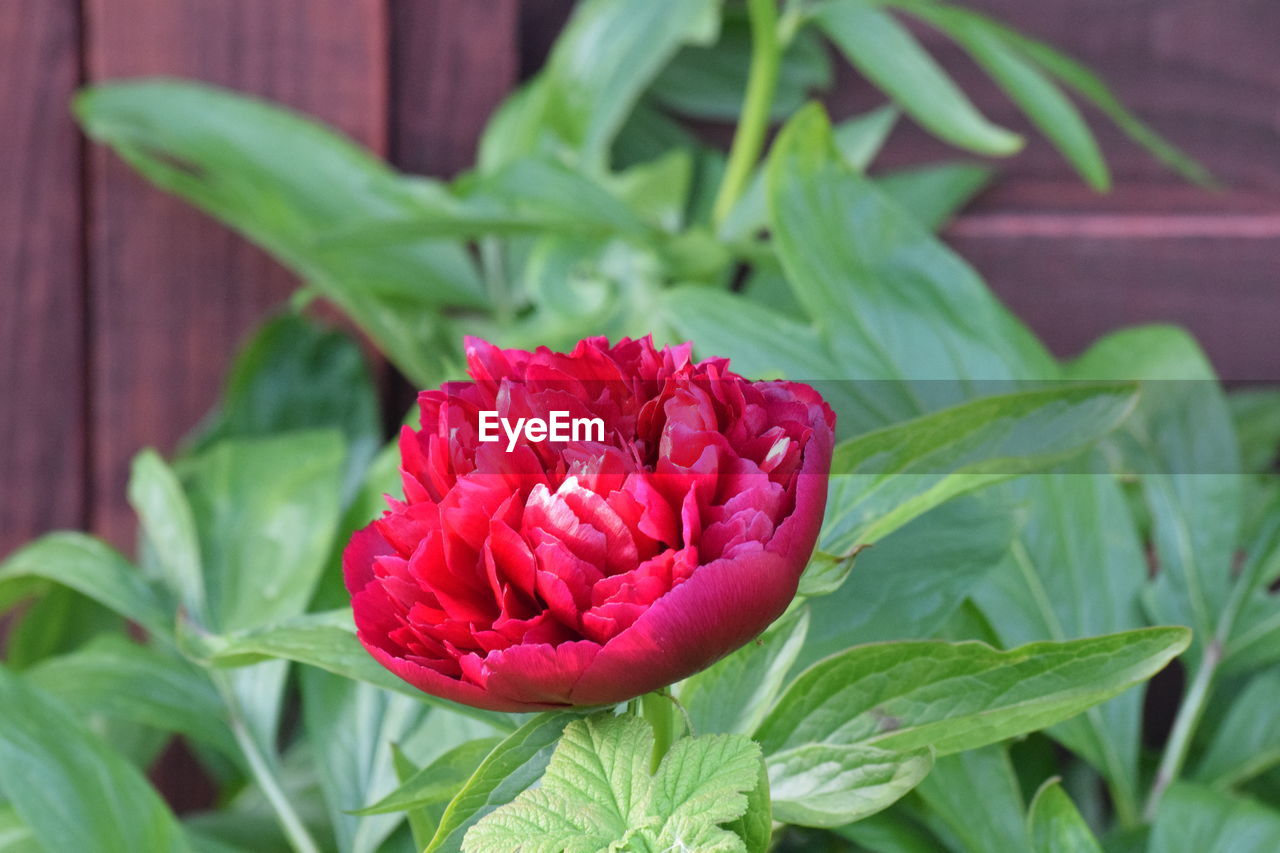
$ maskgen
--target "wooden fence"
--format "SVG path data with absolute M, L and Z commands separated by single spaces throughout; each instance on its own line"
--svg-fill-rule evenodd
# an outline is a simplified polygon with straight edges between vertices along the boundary
M 66 112 L 69 96 L 85 82 L 159 73 L 197 78 L 275 99 L 320 117 L 409 170 L 447 175 L 469 164 L 475 138 L 492 106 L 540 61 L 571 4 L 560 0 L 0 0 L 0 514 L 0 555 L 44 529 L 89 528 L 128 548 L 134 525 L 123 498 L 129 458 L 143 445 L 168 450 L 209 408 L 236 342 L 293 288 L 289 274 L 235 235 L 147 185 L 107 151 L 85 144 Z M 1199 334 L 1222 373 L 1235 379 L 1280 379 L 1280 62 L 1280 3 L 1267 0 L 972 0 L 1031 33 L 1057 43 L 1103 71 L 1126 101 L 1233 187 L 1216 195 L 1185 187 L 1100 121 L 1098 127 L 1119 185 L 1109 198 L 1089 194 L 1043 142 L 1003 165 L 1006 180 L 949 228 L 949 238 L 1060 353 L 1073 352 L 1107 328 L 1143 321 L 1174 321 Z M 969 64 L 934 38 L 938 50 L 992 118 L 1016 127 L 1023 122 Z M 907 127 L 890 143 L 891 163 L 954 155 Z M 837 113 L 873 106 L 877 96 L 847 73 L 829 97 Z

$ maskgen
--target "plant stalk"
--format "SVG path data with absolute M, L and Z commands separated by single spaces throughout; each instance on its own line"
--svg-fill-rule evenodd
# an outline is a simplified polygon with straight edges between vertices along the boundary
M 237 699 L 231 686 L 225 679 L 215 677 L 215 683 L 223 697 L 228 712 L 229 722 L 235 739 L 248 764 L 252 776 L 275 812 L 281 827 L 293 848 L 300 853 L 320 853 L 320 848 L 308 831 L 292 805 L 265 753 L 246 724 Z
M 1280 542 L 1280 520 L 1273 520 L 1260 538 L 1253 555 L 1231 589 L 1213 637 L 1206 647 L 1198 670 L 1179 708 L 1169 740 L 1161 759 L 1144 810 L 1144 818 L 1149 822 L 1154 820 L 1164 793 L 1179 776 L 1191 744 L 1192 737 L 1205 709 L 1213 679 L 1232 638 L 1236 620 L 1248 601 L 1249 596 L 1263 584 L 1271 561 L 1267 557 L 1275 552 L 1276 545 Z
M 666 689 L 646 694 L 640 700 L 642 715 L 652 725 L 655 737 L 650 772 L 656 772 L 660 763 L 675 740 L 677 724 L 675 703 Z
M 1189 750 L 1194 732 L 1203 714 L 1214 675 L 1222 657 L 1222 645 L 1216 636 L 1207 647 L 1193 681 L 1178 710 L 1172 731 L 1159 765 L 1144 810 L 1144 818 L 1148 823 L 1155 819 L 1161 799 L 1168 788 L 1179 776 Z
M 719 226 L 725 221 L 746 188 L 761 153 L 769 121 L 781 63 L 782 45 L 779 38 L 777 0 L 746 0 L 752 39 L 752 55 L 742 114 L 736 129 L 725 172 L 713 208 L 713 224 Z

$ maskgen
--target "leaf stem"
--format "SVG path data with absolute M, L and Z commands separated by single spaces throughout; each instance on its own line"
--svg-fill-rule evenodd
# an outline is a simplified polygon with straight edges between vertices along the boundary
M 779 74 L 782 49 L 778 31 L 778 12 L 775 0 L 746 0 L 752 38 L 752 56 L 743 109 L 730 151 L 728 162 L 713 208 L 713 224 L 718 226 L 725 221 L 745 189 L 760 155 L 769 121 Z
M 1191 744 L 1192 737 L 1205 708 L 1213 678 L 1222 656 L 1222 645 L 1216 637 L 1206 647 L 1202 660 L 1191 685 L 1178 710 L 1172 731 L 1159 765 L 1144 810 L 1144 818 L 1148 823 L 1155 819 L 1163 794 L 1179 775 Z
M 655 737 L 650 771 L 655 772 L 675 739 L 676 733 L 675 704 L 667 689 L 646 694 L 640 700 L 643 717 L 649 722 L 653 729 Z
M 281 827 L 293 848 L 300 853 L 320 853 L 320 848 L 308 831 L 290 802 L 267 755 L 246 724 L 239 703 L 229 682 L 223 678 L 215 678 L 215 683 L 223 697 L 228 713 L 230 727 L 250 770 L 252 776 L 275 812 Z
M 1236 621 L 1251 596 L 1263 583 L 1275 549 L 1280 543 L 1280 519 L 1272 521 L 1261 534 L 1241 575 L 1236 579 L 1219 619 L 1215 633 L 1206 647 L 1193 681 L 1178 710 L 1170 736 L 1156 773 L 1144 810 L 1144 818 L 1148 821 L 1154 820 L 1164 793 L 1177 778 L 1185 761 L 1196 728 L 1203 714 L 1213 679 L 1234 633 Z

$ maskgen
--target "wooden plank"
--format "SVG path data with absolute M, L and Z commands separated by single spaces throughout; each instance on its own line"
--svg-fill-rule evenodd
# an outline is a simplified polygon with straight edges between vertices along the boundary
M 66 108 L 79 77 L 77 12 L 73 3 L 44 0 L 13 0 L 0 5 L 0 180 L 0 387 L 5 395 L 0 407 L 0 556 L 46 529 L 84 525 L 84 316 L 82 294 L 81 155 L 77 132 Z
M 1136 324 L 1159 322 L 1181 325 L 1195 334 L 1224 380 L 1280 382 L 1280 293 L 1275 272 L 1280 265 L 1280 221 L 1251 217 L 1245 222 L 1205 222 L 1189 217 L 1081 216 L 1056 221 L 1047 217 L 1003 217 L 994 214 L 969 217 L 953 225 L 949 237 L 960 253 L 974 264 L 1001 298 L 1061 356 L 1078 354 L 1105 331 Z M 1224 227 L 1245 233 L 1223 233 Z
M 491 113 L 515 84 L 519 66 L 518 45 L 519 1 L 513 0 L 391 0 L 392 91 L 391 120 L 391 156 L 398 166 L 416 173 L 450 177 L 474 164 L 476 143 Z
M 150 188 L 109 152 L 95 148 L 90 164 L 91 227 L 89 245 L 93 353 L 93 529 L 120 545 L 132 544 L 133 519 L 123 500 L 130 458 L 141 446 L 154 445 L 166 451 L 204 415 L 214 399 L 233 347 L 264 313 L 285 298 L 295 284 L 291 276 L 253 247 L 182 203 Z M 87 72 L 92 80 L 159 74 L 192 77 L 269 97 L 322 118 L 378 150 L 386 149 L 386 19 L 381 0 L 88 0 Z

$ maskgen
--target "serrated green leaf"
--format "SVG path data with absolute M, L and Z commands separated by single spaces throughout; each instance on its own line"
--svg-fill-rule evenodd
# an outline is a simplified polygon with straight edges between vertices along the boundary
M 742 839 L 746 853 L 767 853 L 772 840 L 773 824 L 772 801 L 767 767 L 762 761 L 759 766 L 757 784 L 747 794 L 747 810 L 741 817 L 724 825 Z
M 769 755 L 767 763 L 776 819 L 790 824 L 819 827 L 835 827 L 856 821 L 887 808 L 921 782 L 933 766 L 932 751 L 927 747 L 903 752 L 862 745 L 811 744 L 789 748 Z
M 943 140 L 979 153 L 1001 156 L 1015 153 L 1024 145 L 1021 137 L 987 120 L 905 27 L 867 0 L 833 0 L 820 6 L 815 14 L 816 22 L 860 72 L 886 93 L 921 125 Z
M 1152 832 L 1149 850 L 1158 853 L 1271 853 L 1280 848 L 1280 812 L 1250 800 L 1229 795 L 1188 783 L 1177 783 L 1170 787 L 1163 798 Z
M 141 773 L 90 732 L 57 701 L 0 666 L 0 790 L 43 848 L 52 851 L 95 851 L 121 853 L 184 851 L 190 849 L 180 826 L 167 806 Z
M 743 735 L 715 735 L 681 739 L 672 746 L 652 777 L 648 771 L 655 739 L 648 723 L 637 717 L 600 714 L 568 724 L 539 784 L 481 820 L 468 831 L 463 845 L 464 853 L 503 853 L 516 848 L 533 853 L 588 853 L 642 841 L 642 849 L 746 850 L 741 836 L 719 826 L 741 817 L 749 807 L 746 793 L 758 785 L 760 749 Z
M 1074 804 L 1063 789 L 1060 780 L 1050 778 L 1038 791 L 1032 801 L 1027 820 L 1032 843 L 1035 853 L 1103 853 L 1100 844 Z
M 99 540 L 80 533 L 61 532 L 49 534 L 20 549 L 0 564 L 0 612 L 11 603 L 38 591 L 44 582 L 52 582 L 77 591 L 124 617 L 138 623 L 155 636 L 168 637 L 173 633 L 172 609 L 166 602 L 163 593 L 145 579 L 139 571 L 117 552 Z
M 1185 628 L 1154 628 L 1061 643 L 1035 643 L 1002 652 L 980 643 L 928 641 L 887 643 L 859 646 L 821 661 L 802 673 L 788 688 L 756 734 L 767 755 L 812 743 L 872 745 L 905 751 L 930 745 L 939 756 L 974 748 L 1057 723 L 1115 695 L 1156 673 L 1187 646 L 1190 638 Z

